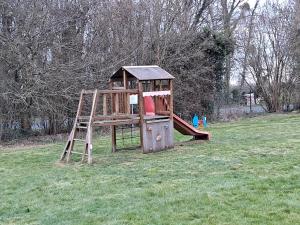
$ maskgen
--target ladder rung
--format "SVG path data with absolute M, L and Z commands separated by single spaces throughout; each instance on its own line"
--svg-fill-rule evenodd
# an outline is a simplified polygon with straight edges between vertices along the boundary
M 79 115 L 78 120 L 85 120 L 83 119 L 88 120 L 90 119 L 90 116 L 80 116 Z
M 87 127 L 85 126 L 76 126 L 76 128 L 81 129 L 87 129 Z
M 73 139 L 74 141 L 78 141 L 85 142 L 85 140 L 83 139 Z

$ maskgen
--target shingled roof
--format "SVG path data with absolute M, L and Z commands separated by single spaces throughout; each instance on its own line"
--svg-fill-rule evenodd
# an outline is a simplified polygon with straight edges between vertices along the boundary
M 118 71 L 111 76 L 111 79 L 123 78 L 123 70 L 127 71 L 129 73 L 129 77 L 130 75 L 142 81 L 145 80 L 165 80 L 174 79 L 174 77 L 166 71 L 158 66 L 156 65 L 152 65 L 148 66 L 125 66 L 121 67 Z

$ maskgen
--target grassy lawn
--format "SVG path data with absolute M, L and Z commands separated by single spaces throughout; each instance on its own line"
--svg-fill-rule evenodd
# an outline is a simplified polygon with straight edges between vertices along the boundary
M 183 143 L 168 151 L 145 155 L 136 150 L 121 151 L 114 154 L 110 153 L 109 140 L 105 138 L 99 139 L 94 144 L 94 164 L 90 166 L 77 163 L 63 165 L 57 162 L 65 143 L 60 143 L 22 150 L 9 149 L 0 151 L 0 224 L 117 224 L 242 224 L 300 224 L 300 114 L 291 114 L 287 115 L 270 115 L 262 117 L 241 120 L 236 122 L 212 124 L 210 128 L 214 138 L 208 143 Z M 176 133 L 176 140 L 183 140 L 187 138 Z

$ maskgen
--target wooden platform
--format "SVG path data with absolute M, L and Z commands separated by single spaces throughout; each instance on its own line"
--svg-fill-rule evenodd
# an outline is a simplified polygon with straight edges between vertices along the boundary
M 138 116 L 137 118 L 131 119 L 126 119 L 120 120 L 122 119 L 112 120 L 105 120 L 95 121 L 93 122 L 93 126 L 106 126 L 119 125 L 134 124 L 138 124 L 140 120 Z
M 147 120 L 145 121 L 150 120 L 155 120 L 164 119 L 168 119 L 169 117 L 170 116 L 158 115 L 151 116 L 145 115 L 144 118 L 144 120 Z
M 94 126 L 106 126 L 119 125 L 134 124 L 138 124 L 140 120 L 140 118 L 138 114 L 117 114 L 115 115 L 104 115 L 106 116 L 101 115 L 97 115 L 93 117 L 92 124 Z M 81 116 L 77 119 L 79 120 L 78 124 L 81 125 L 88 124 L 90 119 L 90 117 L 88 116 Z

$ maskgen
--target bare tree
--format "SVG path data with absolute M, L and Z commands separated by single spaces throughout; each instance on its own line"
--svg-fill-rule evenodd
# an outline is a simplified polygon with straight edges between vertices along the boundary
M 293 72 L 291 37 L 292 37 L 291 29 L 292 21 L 292 15 L 291 8 L 285 5 L 283 7 L 281 4 L 268 2 L 263 7 L 257 19 L 259 22 L 255 28 L 254 33 L 255 34 L 251 43 L 249 55 L 249 61 L 250 71 L 260 93 L 266 103 L 267 107 L 270 112 L 275 112 L 281 110 L 282 108 L 284 92 L 289 90 L 290 84 L 293 84 L 295 80 L 295 76 Z
M 230 0 L 232 1 L 224 0 L 220 0 L 221 2 L 222 17 L 224 33 L 226 37 L 234 42 L 235 40 L 235 31 L 239 22 L 243 16 L 243 8 L 239 8 L 244 2 L 244 0 Z M 226 57 L 225 65 L 224 84 L 225 100 L 228 104 L 230 92 L 230 88 L 231 72 L 233 67 L 233 63 L 234 47 L 231 47 L 225 50 L 228 52 L 228 53 Z
M 291 5 L 294 5 L 295 9 L 295 17 L 294 30 L 295 38 L 293 44 L 294 42 L 294 55 L 295 65 L 294 72 L 297 79 L 294 85 L 295 85 L 295 89 L 294 91 L 296 92 L 295 97 L 296 102 L 295 106 L 300 110 L 300 1 L 298 0 L 291 0 Z
M 253 10 L 241 0 L 110 0 L 79 0 L 75 1 L 61 0 L 0 0 L 0 137 L 21 133 L 31 133 L 32 124 L 37 120 L 43 121 L 44 132 L 51 134 L 65 131 L 75 113 L 80 89 L 105 88 L 109 76 L 122 65 L 157 64 L 165 68 L 175 75 L 175 96 L 175 110 L 187 117 L 194 113 L 200 113 L 212 115 L 216 108 L 220 108 L 222 100 L 229 97 L 229 88 L 233 65 L 234 53 L 241 54 L 240 65 L 242 81 L 251 73 L 271 111 L 275 111 L 295 98 L 295 74 L 299 74 L 296 61 L 297 55 L 289 43 L 293 43 L 290 26 L 292 19 L 289 13 L 293 7 L 285 7 L 269 3 L 273 8 L 264 8 L 257 18 L 258 5 Z M 246 31 L 240 28 L 241 23 L 245 23 Z M 285 32 L 277 32 L 278 27 Z M 258 18 L 262 24 L 257 24 Z

